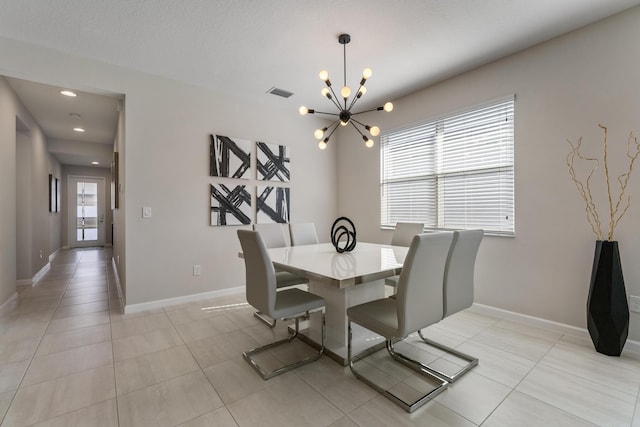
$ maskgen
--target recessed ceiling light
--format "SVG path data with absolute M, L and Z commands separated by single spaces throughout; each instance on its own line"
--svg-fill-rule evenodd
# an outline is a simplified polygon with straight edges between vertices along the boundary
M 69 113 L 69 116 L 75 119 L 77 119 L 81 118 L 81 115 L 78 113 Z
M 65 96 L 70 97 L 76 97 L 77 95 L 76 93 L 68 90 L 62 90 L 60 93 Z
M 99 162 L 95 161 L 91 162 L 92 165 L 99 165 Z
M 72 129 L 75 131 L 78 132 L 85 132 L 85 129 L 78 127 Z

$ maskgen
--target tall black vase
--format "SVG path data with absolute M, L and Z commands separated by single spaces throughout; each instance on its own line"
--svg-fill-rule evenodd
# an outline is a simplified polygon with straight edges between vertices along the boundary
M 592 273 L 587 306 L 588 329 L 596 351 L 611 356 L 620 356 L 628 335 L 629 319 L 629 311 L 617 241 L 604 241 L 598 240 L 596 243 Z

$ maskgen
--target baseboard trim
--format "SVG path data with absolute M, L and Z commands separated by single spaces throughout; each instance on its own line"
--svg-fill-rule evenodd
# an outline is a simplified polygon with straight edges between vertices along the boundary
M 45 265 L 33 276 L 32 281 L 32 285 L 35 285 L 50 269 L 50 264 L 48 261 L 46 265 Z
M 63 248 L 59 248 L 51 254 L 49 256 L 49 263 L 51 263 L 60 252 L 62 249 Z
M 142 311 L 170 306 L 199 300 L 203 299 L 237 294 L 245 292 L 245 286 L 241 286 L 239 287 L 229 288 L 220 290 L 194 294 L 171 298 L 136 304 L 125 305 L 124 310 L 124 314 L 130 314 Z
M 561 333 L 580 337 L 590 339 L 587 329 L 552 321 L 545 319 L 518 313 L 481 304 L 474 303 L 470 310 L 477 313 L 497 316 L 503 318 L 519 321 L 523 323 L 538 327 L 555 331 Z M 623 350 L 623 355 L 631 357 L 635 359 L 640 359 L 640 342 L 628 339 Z
M 18 294 L 19 293 L 15 292 L 0 306 L 0 314 L 4 313 L 12 303 L 14 301 L 18 298 Z
M 19 286 L 30 286 L 33 284 L 33 280 L 31 279 L 18 279 L 20 280 L 16 280 L 16 285 Z
M 122 312 L 124 312 L 124 301 L 123 294 L 120 281 L 119 279 L 119 275 L 116 262 L 113 256 L 112 258 L 112 268 L 114 276 L 114 280 L 116 285 L 116 287 L 118 294 L 120 305 Z

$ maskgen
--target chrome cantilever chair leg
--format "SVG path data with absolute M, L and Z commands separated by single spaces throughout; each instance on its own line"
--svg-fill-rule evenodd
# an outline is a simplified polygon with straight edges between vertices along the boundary
M 424 343 L 437 348 L 456 357 L 467 361 L 467 364 L 455 373 L 450 375 L 429 366 L 425 366 L 425 368 L 434 374 L 446 380 L 451 383 L 455 382 L 458 379 L 473 368 L 478 365 L 478 359 L 474 357 L 461 352 L 457 350 L 434 341 L 423 336 L 422 331 L 417 332 Z
M 265 315 L 261 312 L 257 311 L 253 313 L 254 317 L 258 319 L 270 327 L 270 328 L 274 328 L 276 325 L 277 319 L 272 319 Z
M 325 328 L 325 316 L 324 311 L 321 312 L 322 320 L 322 324 L 321 328 L 322 334 L 320 350 L 315 354 L 306 358 L 281 367 L 269 372 L 264 371 L 256 362 L 252 357 L 257 354 L 281 345 L 292 342 L 299 335 L 299 324 L 301 317 L 295 317 L 295 330 L 293 331 L 289 330 L 289 335 L 288 337 L 266 345 L 243 352 L 243 357 L 262 378 L 266 380 L 289 371 L 317 360 L 321 357 L 324 352 Z
M 430 369 L 425 365 L 398 352 L 394 349 L 392 340 L 386 339 L 386 347 L 389 354 L 396 360 L 408 367 L 420 373 L 437 386 L 434 389 L 424 394 L 419 398 L 412 402 L 407 402 L 401 397 L 395 394 L 392 390 L 384 388 L 375 383 L 356 370 L 353 363 L 362 360 L 371 353 L 370 351 L 364 350 L 356 355 L 352 356 L 352 328 L 351 321 L 348 321 L 348 362 L 351 372 L 359 379 L 410 413 L 422 406 L 442 392 L 448 387 L 449 383 L 440 377 L 432 373 Z

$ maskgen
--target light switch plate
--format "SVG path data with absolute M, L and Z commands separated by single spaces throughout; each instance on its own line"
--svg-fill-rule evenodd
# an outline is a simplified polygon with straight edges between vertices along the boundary
M 142 208 L 142 218 L 151 218 L 152 216 L 152 208 L 147 206 Z

